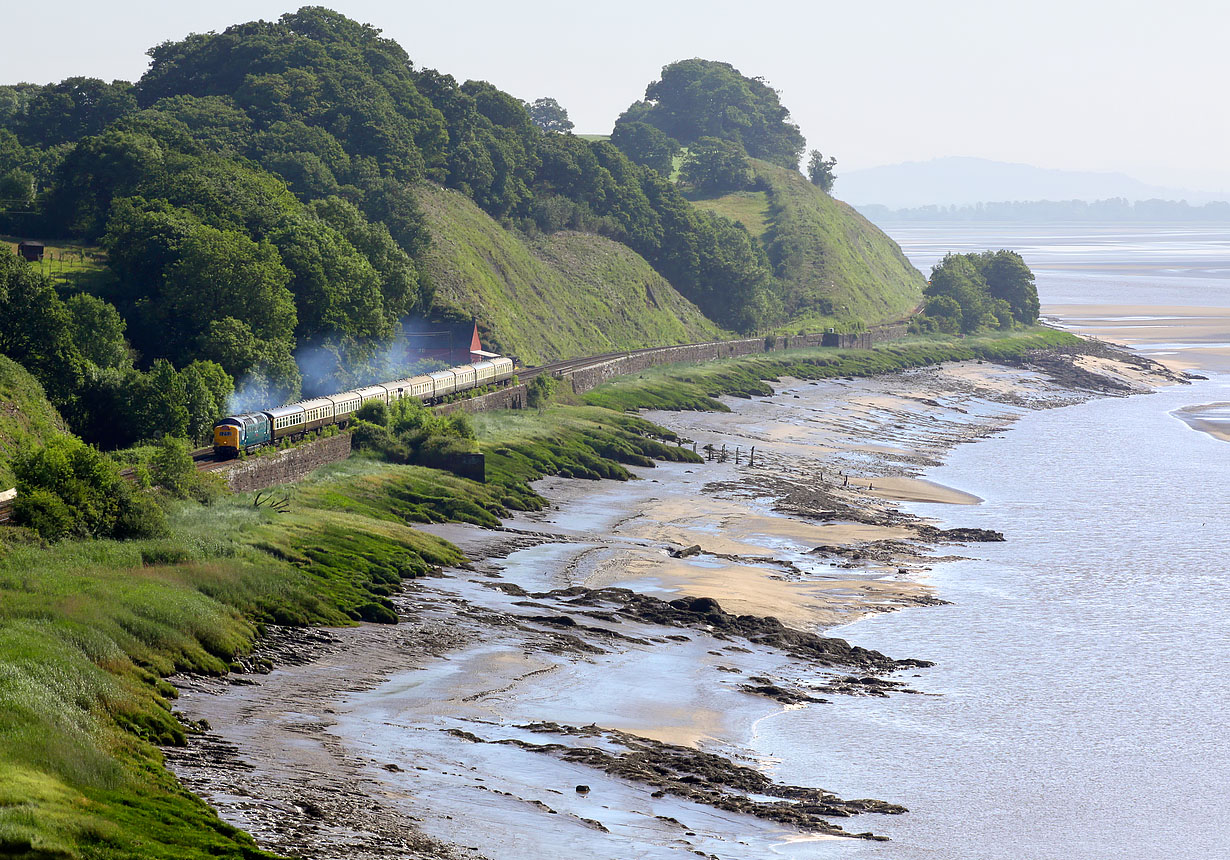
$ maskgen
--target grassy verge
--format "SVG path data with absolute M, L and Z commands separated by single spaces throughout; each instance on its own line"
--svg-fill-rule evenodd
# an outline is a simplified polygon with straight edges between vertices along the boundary
M 397 621 L 390 598 L 406 579 L 464 561 L 456 547 L 415 530 L 411 523 L 449 520 L 494 525 L 511 510 L 539 508 L 546 503 L 528 484 L 544 474 L 627 479 L 627 465 L 652 463 L 652 459 L 695 460 L 693 453 L 669 444 L 670 433 L 640 418 L 590 406 L 556 405 L 537 412 L 482 416 L 478 442 L 488 456 L 488 484 L 480 484 L 427 468 L 390 465 L 358 457 L 322 470 L 288 491 L 287 514 L 253 505 L 254 495 L 227 498 L 209 507 L 181 502 L 170 513 L 171 537 L 142 541 L 69 541 L 49 547 L 23 541 L 20 529 L 0 530 L 0 856 L 39 858 L 171 858 L 264 857 L 247 835 L 221 822 L 205 803 L 183 790 L 163 766 L 158 744 L 183 743 L 186 730 L 171 712 L 174 691 L 163 678 L 175 672 L 224 673 L 252 647 L 263 624 L 330 625 Z
M 435 305 L 438 310 L 452 309 L 465 318 L 475 314 L 486 346 L 517 357 L 527 364 L 633 348 L 702 341 L 722 337 L 724 333 L 628 247 L 596 235 L 562 232 L 531 239 L 506 229 L 459 193 L 422 185 L 417 194 L 434 241 L 424 265 L 436 289 Z
M 729 411 L 716 397 L 723 395 L 748 397 L 772 395 L 770 382 L 784 376 L 807 379 L 878 375 L 947 361 L 1019 359 L 1032 350 L 1066 346 L 1082 342 L 1077 336 L 1040 326 L 1023 332 L 996 333 L 961 339 L 922 338 L 900 341 L 867 350 L 840 350 L 821 348 L 750 356 L 726 361 L 692 365 L 669 365 L 648 370 L 637 376 L 616 379 L 587 393 L 584 398 L 589 404 L 613 410 L 659 409 L 680 410 L 690 409 Z

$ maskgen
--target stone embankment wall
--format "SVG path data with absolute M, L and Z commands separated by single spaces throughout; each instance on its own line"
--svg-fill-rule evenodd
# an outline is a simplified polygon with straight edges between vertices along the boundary
M 321 466 L 346 459 L 351 451 L 351 436 L 347 431 L 336 435 L 301 444 L 295 447 L 277 452 L 235 461 L 234 465 L 225 468 L 220 472 L 233 492 L 244 492 L 262 489 L 298 480 Z
M 687 345 L 639 351 L 612 358 L 601 363 L 563 372 L 562 376 L 571 380 L 575 391 L 579 393 L 589 391 L 612 377 L 639 372 L 658 365 L 676 363 L 694 363 L 759 353 L 765 350 L 765 338 L 750 339 Z
M 444 414 L 460 411 L 471 412 L 471 413 L 501 409 L 520 409 L 526 407 L 527 386 L 523 384 L 500 389 L 471 398 L 440 405 L 434 408 L 437 413 Z
M 564 372 L 561 376 L 571 379 L 575 391 L 579 393 L 589 391 L 612 377 L 639 372 L 658 365 L 676 363 L 693 363 L 787 349 L 797 349 L 823 346 L 838 348 L 870 348 L 876 343 L 898 339 L 906 335 L 906 325 L 901 324 L 874 327 L 859 334 L 814 333 L 802 335 L 725 341 L 643 350 L 612 358 L 602 363 Z

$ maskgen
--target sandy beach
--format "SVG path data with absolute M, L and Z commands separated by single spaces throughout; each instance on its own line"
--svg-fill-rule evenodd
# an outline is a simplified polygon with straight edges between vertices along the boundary
M 650 413 L 647 417 L 698 443 L 731 453 L 725 462 L 659 465 L 627 483 L 546 479 L 536 486 L 553 507 L 513 518 L 499 530 L 453 524 L 424 527 L 462 547 L 471 565 L 411 584 L 399 598 L 400 625 L 327 632 L 302 643 L 289 631 L 273 672 L 219 680 L 179 679 L 181 715 L 212 726 L 185 751 L 167 751 L 172 769 L 185 783 L 272 850 L 315 857 L 674 857 L 687 854 L 726 858 L 804 855 L 809 839 L 867 834 L 859 813 L 906 814 L 892 799 L 851 801 L 826 793 L 823 772 L 805 787 L 775 782 L 775 761 L 748 754 L 759 722 L 784 709 L 822 709 L 836 695 L 902 695 L 925 685 L 927 654 L 878 654 L 823 635 L 827 628 L 870 613 L 937 602 L 926 573 L 939 560 L 976 552 L 976 541 L 1001 539 L 995 532 L 943 531 L 899 509 L 906 500 L 973 506 L 981 499 L 919 477 L 954 447 L 1003 432 L 1029 410 L 1067 406 L 1107 393 L 1125 394 L 1174 381 L 1168 374 L 1107 355 L 1092 361 L 1021 368 L 973 362 L 868 379 L 781 383 L 772 398 L 728 399 L 731 413 Z

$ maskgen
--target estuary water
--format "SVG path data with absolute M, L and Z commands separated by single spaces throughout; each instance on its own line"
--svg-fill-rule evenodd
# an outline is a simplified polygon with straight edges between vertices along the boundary
M 1179 420 L 1179 409 L 1230 401 L 1230 377 L 1213 369 L 1208 379 L 1142 396 L 1097 400 L 1078 406 L 1029 414 L 1002 436 L 962 447 L 926 477 L 985 498 L 981 507 L 910 506 L 946 525 L 1003 530 L 1007 543 L 970 546 L 977 559 L 938 565 L 931 576 L 939 596 L 953 605 L 874 616 L 834 631 L 857 644 L 938 663 L 909 681 L 926 695 L 896 695 L 890 700 L 841 698 L 825 708 L 787 711 L 761 722 L 754 746 L 777 763 L 774 775 L 786 782 L 811 779 L 844 796 L 876 796 L 907 805 L 909 815 L 869 817 L 859 823 L 894 840 L 887 843 L 832 841 L 785 847 L 782 854 L 848 860 L 1201 860 L 1230 857 L 1230 678 L 1230 623 L 1225 605 L 1230 583 L 1230 445 Z M 1230 231 L 1202 228 L 976 228 L 964 226 L 887 229 L 924 272 L 947 250 L 1019 249 L 1036 272 L 1043 306 L 1143 306 L 1137 317 L 1165 316 L 1164 306 L 1230 307 Z

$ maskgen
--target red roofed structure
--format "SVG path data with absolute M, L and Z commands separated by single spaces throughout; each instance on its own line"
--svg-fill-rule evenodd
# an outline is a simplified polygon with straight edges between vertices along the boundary
M 483 351 L 475 320 L 465 322 L 447 321 L 407 324 L 404 328 L 404 335 L 407 346 L 407 356 L 410 360 L 433 359 L 457 365 L 479 361 L 492 355 Z

